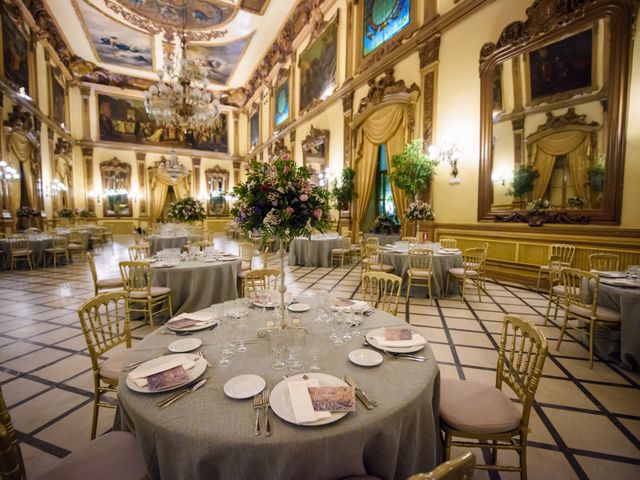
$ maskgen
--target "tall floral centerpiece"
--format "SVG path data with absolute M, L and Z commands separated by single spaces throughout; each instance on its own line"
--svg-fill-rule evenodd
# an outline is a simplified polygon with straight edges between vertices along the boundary
M 246 181 L 236 186 L 234 190 L 237 197 L 236 202 L 231 210 L 231 214 L 241 229 L 250 234 L 260 233 L 264 241 L 275 237 L 280 239 L 279 257 L 280 261 L 280 297 L 281 327 L 285 327 L 284 313 L 285 309 L 284 295 L 286 291 L 284 279 L 284 263 L 285 253 L 284 244 L 296 237 L 302 236 L 309 238 L 314 230 L 324 233 L 330 226 L 329 201 L 330 195 L 327 189 L 313 185 L 310 181 L 311 175 L 307 167 L 298 166 L 286 156 L 271 163 L 252 162 L 248 168 Z
M 206 220 L 206 213 L 203 204 L 198 200 L 196 200 L 192 197 L 185 197 L 170 204 L 170 206 L 167 212 L 167 217 L 171 220 L 182 222 L 192 223 Z
M 410 203 L 405 213 L 405 216 L 408 221 L 413 221 L 417 224 L 416 231 L 416 236 L 420 237 L 420 222 L 422 222 L 434 220 L 434 215 L 433 210 L 430 204 L 421 200 L 417 200 Z M 433 234 L 432 233 L 430 228 L 427 229 L 429 235 Z

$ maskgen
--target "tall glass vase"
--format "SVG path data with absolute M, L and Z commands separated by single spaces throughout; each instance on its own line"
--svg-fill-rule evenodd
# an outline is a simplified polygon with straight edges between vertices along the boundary
M 280 283 L 279 287 L 280 299 L 280 328 L 286 328 L 285 309 L 286 309 L 285 302 L 285 294 L 287 289 L 285 283 L 284 259 L 286 254 L 285 249 L 285 241 L 284 237 L 279 239 L 280 244 L 278 254 L 280 261 Z

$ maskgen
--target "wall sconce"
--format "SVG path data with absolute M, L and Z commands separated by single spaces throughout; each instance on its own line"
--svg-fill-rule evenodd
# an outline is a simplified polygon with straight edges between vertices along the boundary
M 101 191 L 98 191 L 92 190 L 88 192 L 88 197 L 91 198 L 95 200 L 96 204 L 100 204 L 103 195 Z
M 135 203 L 142 199 L 142 196 L 136 191 L 129 193 L 129 198 L 131 198 L 134 203 Z
M 502 186 L 505 186 L 508 181 L 510 183 L 513 178 L 513 174 L 508 171 L 498 170 L 493 173 L 492 172 L 491 180 L 494 182 L 500 182 Z
M 449 181 L 450 184 L 459 184 L 461 180 L 457 177 L 459 172 L 457 164 L 460 157 L 460 152 L 455 144 L 456 143 L 450 143 L 445 141 L 442 145 L 431 145 L 428 149 L 428 155 L 432 160 L 435 165 L 445 161 L 449 163 L 451 168 L 450 174 L 452 177 Z
M 68 190 L 67 186 L 62 183 L 58 178 L 54 178 L 52 182 L 45 186 L 44 192 L 47 197 L 56 195 L 61 192 L 65 192 Z

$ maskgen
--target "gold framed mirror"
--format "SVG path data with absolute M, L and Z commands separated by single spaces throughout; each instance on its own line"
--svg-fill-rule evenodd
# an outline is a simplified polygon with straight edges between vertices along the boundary
M 303 160 L 303 164 L 311 170 L 311 180 L 314 184 L 323 186 L 327 185 L 326 171 L 328 167 L 329 155 L 329 147 L 330 131 L 316 128 L 312 125 L 309 133 L 302 142 Z
M 131 180 L 132 168 L 130 164 L 120 161 L 116 156 L 111 159 L 100 163 L 100 169 L 102 181 L 102 187 L 105 197 L 103 204 L 103 215 L 106 217 L 129 217 L 133 216 L 132 207 L 132 202 L 130 194 L 131 190 Z
M 517 212 L 527 209 L 548 209 L 570 222 L 576 220 L 605 224 L 620 224 L 633 22 L 639 6 L 630 0 L 560 2 L 553 0 L 535 0 L 527 10 L 527 21 L 508 24 L 497 42 L 484 44 L 480 53 L 481 106 L 478 220 L 523 219 Z
M 205 171 L 205 177 L 207 184 L 208 192 L 207 215 L 214 216 L 224 216 L 228 215 L 229 207 L 227 197 L 229 193 L 229 184 L 230 176 L 229 171 L 217 165 Z

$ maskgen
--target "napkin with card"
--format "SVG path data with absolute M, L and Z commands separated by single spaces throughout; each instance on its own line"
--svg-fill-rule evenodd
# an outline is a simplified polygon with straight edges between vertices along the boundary
M 184 355 L 171 355 L 163 362 L 154 366 L 145 368 L 140 367 L 131 372 L 129 376 L 136 384 L 138 387 L 143 388 L 148 386 L 150 390 L 159 390 L 187 382 L 189 379 L 187 371 L 193 367 L 197 360 L 191 360 Z
M 355 410 L 355 388 L 348 386 L 328 386 L 320 387 L 317 379 L 308 379 L 299 381 L 292 381 L 288 383 L 289 392 L 293 411 L 296 423 L 311 423 L 331 417 L 331 412 L 343 412 Z
M 412 347 L 426 345 L 426 339 L 421 335 L 412 331 L 410 328 L 400 327 L 394 328 L 384 328 L 384 336 L 375 336 L 374 339 L 379 346 L 386 347 Z
M 203 313 L 198 312 L 194 313 L 184 313 L 176 316 L 169 320 L 166 324 L 169 327 L 173 329 L 183 329 L 188 327 L 210 323 L 212 319 L 212 315 L 209 313 Z

